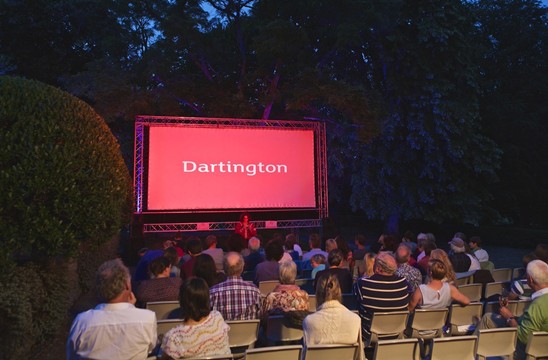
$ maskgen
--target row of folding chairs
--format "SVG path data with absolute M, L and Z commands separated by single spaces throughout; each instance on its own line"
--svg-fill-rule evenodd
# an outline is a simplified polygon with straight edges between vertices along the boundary
M 509 292 L 510 282 L 491 282 L 484 285 L 480 283 L 474 283 L 463 285 L 459 285 L 458 289 L 462 293 L 469 297 L 471 301 L 479 301 L 482 299 L 487 299 L 493 296 L 498 295 Z
M 494 282 L 508 282 L 517 280 L 522 279 L 525 273 L 525 268 L 521 267 L 517 268 L 502 268 L 494 269 L 490 270 L 491 274 L 493 278 Z M 457 273 L 457 285 L 464 285 L 469 284 L 474 282 L 474 277 L 475 271 L 472 271 L 464 273 Z

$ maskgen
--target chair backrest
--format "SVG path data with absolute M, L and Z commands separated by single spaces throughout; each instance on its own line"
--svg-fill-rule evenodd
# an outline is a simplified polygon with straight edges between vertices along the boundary
M 529 306 L 531 304 L 532 300 L 520 300 L 516 302 L 516 306 L 515 310 L 512 313 L 516 316 L 518 317 L 522 315 Z
M 155 302 L 150 302 L 146 303 L 146 309 L 150 310 L 156 313 L 157 320 L 161 320 L 168 319 L 170 314 L 175 310 L 179 309 L 180 306 L 179 301 L 159 301 Z
M 471 283 L 473 284 L 459 285 L 458 290 L 463 294 L 467 296 L 470 300 L 472 302 L 480 301 L 482 297 L 482 284 L 476 283 Z
M 269 280 L 267 281 L 263 281 L 259 282 L 259 289 L 262 295 L 267 295 L 274 290 L 275 287 L 281 283 L 277 280 Z
M 457 304 L 451 304 L 450 318 L 449 322 L 451 326 L 450 331 L 450 335 L 462 335 L 471 333 L 475 328 L 475 324 L 481 319 L 483 310 L 483 304 L 480 302 L 473 302 L 466 306 L 464 306 Z
M 495 282 L 508 282 L 512 280 L 512 274 L 513 270 L 510 268 L 499 268 L 497 269 L 491 270 L 492 275 Z
M 394 360 L 420 360 L 420 348 L 418 339 L 414 338 L 412 339 L 381 340 L 379 340 L 376 346 L 373 359 L 378 360 L 383 360 L 387 359 Z
M 229 334 L 229 346 L 232 348 L 244 347 L 253 348 L 258 336 L 258 332 L 259 328 L 260 320 L 235 320 L 231 321 L 225 321 L 230 327 Z
M 500 356 L 509 356 L 511 359 L 515 350 L 517 338 L 517 328 L 505 328 L 487 329 L 479 330 L 478 342 L 476 352 L 479 359 L 483 359 L 487 357 Z
M 163 337 L 163 335 L 173 328 L 183 323 L 183 319 L 174 319 L 170 320 L 158 320 L 157 323 L 157 333 L 159 338 Z
M 369 340 L 368 346 L 372 343 L 376 343 L 378 339 L 387 336 L 403 338 L 403 333 L 406 327 L 409 315 L 409 311 L 396 311 L 394 312 L 375 312 L 372 317 L 370 330 L 371 332 L 371 337 Z
M 306 278 L 296 279 L 295 284 L 299 286 L 302 290 L 306 291 L 309 294 L 313 294 L 315 293 L 314 284 L 314 279 L 310 277 Z
M 308 299 L 309 305 L 309 311 L 314 312 L 315 312 L 317 307 L 316 296 L 314 295 L 309 295 Z
M 525 268 L 523 267 L 517 267 L 519 268 L 514 268 L 512 272 L 512 280 L 514 281 L 519 280 L 523 278 L 525 273 Z
M 302 345 L 289 345 L 287 346 L 279 346 L 265 347 L 254 349 L 250 349 L 246 350 L 244 359 L 249 360 L 301 360 L 302 352 Z
M 485 302 L 484 311 L 484 313 L 498 313 L 500 310 L 500 306 L 499 301 L 492 301 L 488 302 Z M 509 301 L 507 305 L 507 308 L 515 315 L 517 308 L 518 301 Z
M 527 355 L 527 360 L 531 360 L 536 359 L 540 357 L 548 357 L 548 332 L 532 332 L 529 336 L 525 351 Z
M 357 358 L 358 347 L 358 343 L 350 345 L 348 344 L 333 344 L 311 345 L 306 347 L 305 352 L 305 356 L 303 360 L 327 360 L 340 359 L 351 360 Z
M 442 336 L 443 334 L 443 327 L 446 322 L 448 314 L 448 307 L 443 309 L 416 309 L 412 316 L 413 318 L 411 326 L 413 330 L 413 335 L 411 336 L 425 339 L 430 339 Z
M 486 299 L 494 295 L 499 295 L 501 294 L 508 289 L 509 285 L 509 282 L 489 282 L 491 283 L 486 283 L 485 288 L 484 296 L 482 296 Z
M 433 339 L 430 360 L 475 360 L 475 356 L 478 336 L 456 336 L 454 337 L 437 338 Z
M 234 356 L 231 354 L 226 354 L 224 355 L 212 355 L 201 357 L 197 357 L 185 358 L 185 360 L 221 360 L 221 359 L 225 360 L 230 359 L 234 359 Z
M 266 336 L 269 342 L 280 343 L 300 340 L 303 336 L 303 330 L 301 329 L 291 328 L 284 325 L 283 323 L 284 315 L 272 315 L 268 317 L 266 327 Z
M 456 273 L 456 282 L 458 286 L 468 284 L 472 282 L 473 277 L 475 273 L 475 271 L 467 271 L 469 272 L 464 272 Z

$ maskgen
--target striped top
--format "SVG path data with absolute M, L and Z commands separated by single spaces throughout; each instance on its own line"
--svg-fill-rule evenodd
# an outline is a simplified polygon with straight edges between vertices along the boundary
M 168 355 L 174 359 L 178 359 L 190 357 L 206 356 L 230 354 L 229 340 L 228 337 L 229 326 L 225 323 L 222 316 L 218 311 L 212 310 L 205 320 L 201 323 L 194 325 L 180 325 L 168 331 L 164 336 L 161 347 L 163 353 Z
M 406 279 L 395 275 L 388 276 L 379 274 L 375 274 L 368 278 L 364 277 L 358 279 L 355 289 L 357 294 L 359 305 L 359 314 L 362 320 L 362 337 L 367 340 L 370 336 L 370 326 L 373 313 L 378 312 L 404 311 L 408 309 L 409 298 L 408 289 L 408 283 Z

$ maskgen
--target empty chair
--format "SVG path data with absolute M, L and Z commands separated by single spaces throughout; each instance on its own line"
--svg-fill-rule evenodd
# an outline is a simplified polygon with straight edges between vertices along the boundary
M 475 329 L 476 324 L 478 323 L 482 316 L 483 308 L 483 304 L 480 302 L 473 302 L 466 306 L 464 306 L 457 304 L 452 304 L 450 311 L 450 335 L 462 335 L 471 334 Z
M 269 280 L 267 281 L 263 281 L 259 282 L 259 289 L 262 295 L 267 295 L 274 290 L 274 288 L 280 284 L 281 283 L 277 280 Z
M 344 344 L 333 344 L 311 345 L 305 348 L 305 356 L 303 360 L 326 360 L 341 359 L 350 360 L 358 358 L 358 343 L 352 345 Z
M 480 301 L 482 296 L 482 284 L 476 283 L 471 283 L 473 284 L 459 285 L 458 290 L 463 294 L 469 298 L 471 302 L 473 302 Z
M 309 303 L 309 311 L 314 312 L 316 311 L 317 304 L 316 301 L 316 296 L 314 295 L 309 295 L 308 299 Z
M 518 268 L 514 268 L 512 272 L 512 280 L 514 281 L 519 280 L 523 278 L 525 274 L 525 269 L 524 267 L 520 267 Z
M 301 329 L 291 328 L 284 325 L 283 323 L 284 315 L 272 315 L 268 317 L 266 327 L 266 334 L 267 340 L 275 345 L 280 343 L 284 343 L 301 340 L 303 336 L 303 330 Z
M 229 345 L 233 354 L 234 354 L 237 359 L 243 357 L 245 350 L 249 348 L 253 348 L 257 340 L 260 321 L 258 320 L 234 320 L 225 322 L 231 327 L 228 334 L 229 338 Z
M 403 333 L 405 329 L 409 315 L 409 311 L 397 311 L 393 312 L 377 312 L 373 314 L 371 322 L 371 336 L 366 345 L 369 346 L 374 343 L 378 342 L 378 340 L 387 337 L 403 338 Z
M 493 278 L 495 282 L 508 282 L 512 280 L 512 274 L 513 270 L 510 268 L 498 268 L 500 269 L 495 269 L 491 271 Z
M 448 314 L 448 308 L 442 309 L 417 309 L 413 312 L 411 325 L 412 331 L 412 337 L 424 339 L 431 339 L 442 336 L 443 332 L 443 327 L 446 322 Z
M 382 340 L 377 343 L 374 353 L 374 359 L 383 360 L 387 359 L 394 360 L 420 360 L 419 340 L 415 338 L 411 339 Z
M 504 292 L 508 290 L 509 282 L 493 282 L 489 283 L 486 283 L 485 288 L 484 295 L 484 299 L 488 299 L 490 297 L 494 295 L 500 295 Z
M 437 338 L 433 339 L 432 348 L 430 356 L 430 360 L 475 360 L 475 355 L 477 343 L 477 336 L 457 336 L 455 337 Z
M 544 357 L 548 357 L 548 332 L 533 332 L 529 335 L 525 351 L 527 356 L 526 359 L 529 360 L 534 360 L 538 358 Z
M 250 349 L 246 350 L 245 355 L 245 360 L 301 360 L 302 350 L 302 345 L 289 345 L 287 346 L 281 346 L 265 347 L 254 349 Z
M 506 356 L 511 360 L 515 351 L 517 336 L 517 328 L 498 328 L 496 329 L 489 329 L 479 330 L 478 342 L 476 352 L 479 360 L 495 356 Z
M 180 307 L 179 301 L 159 301 L 155 302 L 146 302 L 146 309 L 150 310 L 156 313 L 157 320 L 162 320 L 172 318 L 175 311 L 178 311 Z

